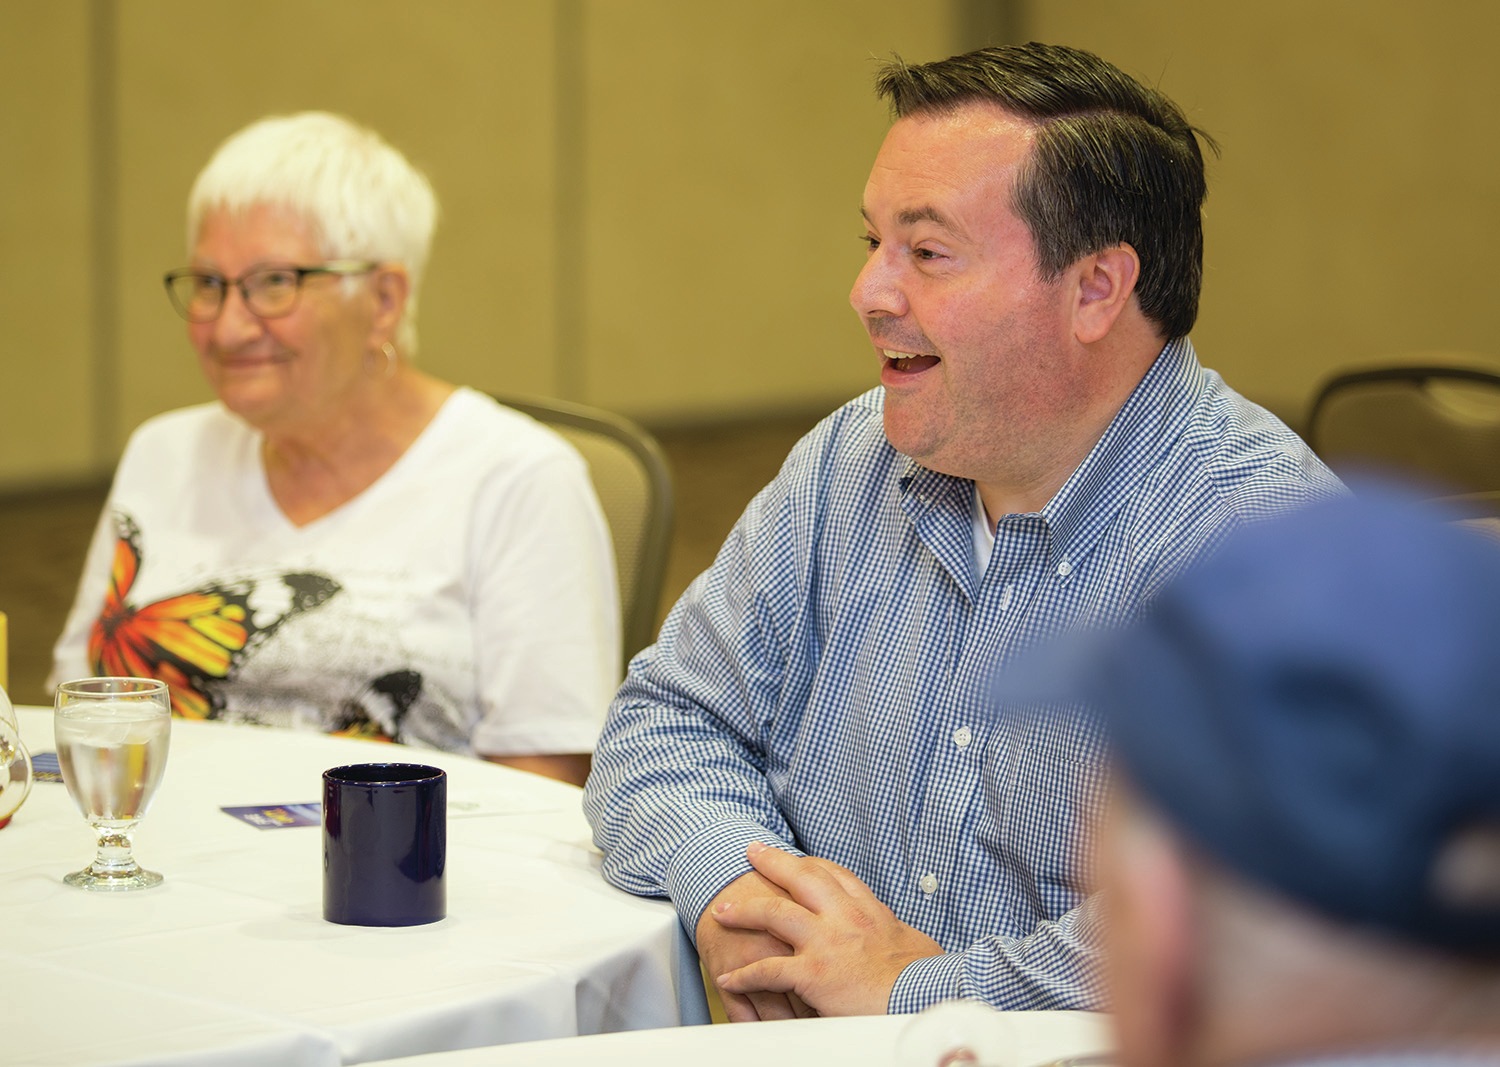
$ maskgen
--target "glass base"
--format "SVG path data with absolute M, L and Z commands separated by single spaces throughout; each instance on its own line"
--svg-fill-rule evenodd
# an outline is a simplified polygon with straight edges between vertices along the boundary
M 63 876 L 64 883 L 84 890 L 111 892 L 144 889 L 160 885 L 163 881 L 163 875 L 138 867 L 116 871 L 101 871 L 91 867 Z

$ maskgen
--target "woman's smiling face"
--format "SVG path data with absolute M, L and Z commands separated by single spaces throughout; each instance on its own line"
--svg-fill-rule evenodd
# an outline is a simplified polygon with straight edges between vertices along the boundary
M 361 277 L 348 282 L 336 276 L 314 275 L 304 278 L 296 305 L 285 317 L 261 318 L 248 309 L 237 286 L 229 285 L 219 317 L 204 323 L 189 323 L 188 332 L 206 378 L 223 405 L 263 431 L 309 427 L 339 412 L 366 376 L 366 362 L 372 350 L 375 304 L 368 279 Z M 258 204 L 243 212 L 213 211 L 204 216 L 193 251 L 192 266 L 234 279 L 265 266 L 318 266 L 326 260 L 312 229 L 302 217 L 278 205 Z

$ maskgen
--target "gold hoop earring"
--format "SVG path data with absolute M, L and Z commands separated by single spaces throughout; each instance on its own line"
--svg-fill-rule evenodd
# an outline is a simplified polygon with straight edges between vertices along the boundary
M 384 378 L 389 379 L 394 376 L 397 367 L 398 355 L 393 345 L 389 342 L 384 342 L 381 350 L 386 360 Z

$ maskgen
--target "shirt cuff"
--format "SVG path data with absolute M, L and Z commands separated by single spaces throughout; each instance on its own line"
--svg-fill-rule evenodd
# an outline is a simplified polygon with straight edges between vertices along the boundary
M 888 1014 L 901 1014 L 918 1012 L 934 1004 L 961 996 L 963 953 L 947 953 L 940 955 L 921 958 L 908 965 L 897 978 L 892 990 L 887 1008 Z
M 800 856 L 803 852 L 783 841 L 765 827 L 749 820 L 734 820 L 714 825 L 700 836 L 684 842 L 666 868 L 664 888 L 672 901 L 689 936 L 696 942 L 696 926 L 704 911 L 715 897 L 731 882 L 753 869 L 746 858 L 746 848 L 753 842 L 760 842 Z

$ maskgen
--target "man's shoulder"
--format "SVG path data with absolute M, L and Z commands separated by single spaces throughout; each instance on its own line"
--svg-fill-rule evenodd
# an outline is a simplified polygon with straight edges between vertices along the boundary
M 824 442 L 833 442 L 842 447 L 862 451 L 869 449 L 872 445 L 889 447 L 884 437 L 883 414 L 884 390 L 877 387 L 857 396 L 839 406 L 817 423 L 804 440 L 811 439 Z
M 876 388 L 845 403 L 823 418 L 795 444 L 784 462 L 777 480 L 780 484 L 815 492 L 821 496 L 830 492 L 863 495 L 887 483 L 892 473 L 903 469 L 908 461 L 892 448 L 885 437 L 883 419 L 883 390 Z
M 1167 344 L 1085 465 L 1074 476 L 1079 495 L 1071 506 L 1103 507 L 1112 515 L 1120 502 L 1126 525 L 1144 527 L 1142 536 L 1149 541 L 1154 530 L 1173 537 L 1190 528 L 1210 528 L 1243 512 L 1252 514 L 1283 509 L 1286 505 L 1341 491 L 1337 479 L 1281 419 L 1231 388 L 1216 371 L 1202 367 L 1190 341 L 1185 338 Z
M 1275 414 L 1232 389 L 1216 372 L 1207 371 L 1207 386 L 1190 416 L 1186 428 L 1168 458 L 1166 474 L 1174 466 L 1201 479 L 1204 490 L 1229 502 L 1238 500 L 1249 506 L 1260 496 L 1311 499 L 1342 491 L 1341 483 L 1296 432 Z
M 1228 387 L 1217 374 L 1208 371 L 1205 385 L 1181 429 L 1130 496 L 1114 529 L 1159 578 L 1167 578 L 1214 548 L 1231 530 L 1345 491 L 1337 479 L 1293 430 L 1274 414 Z

